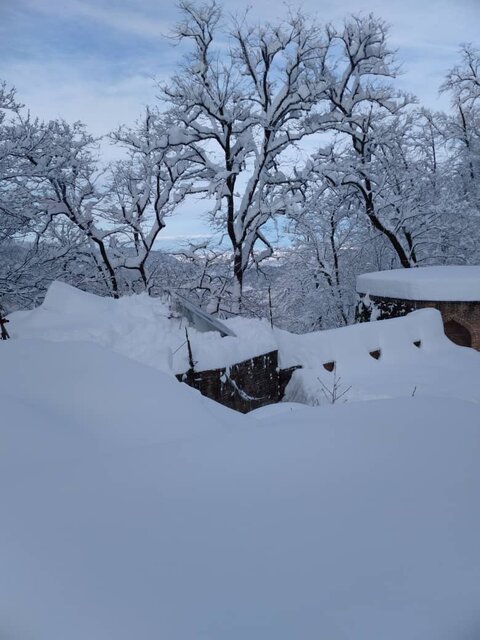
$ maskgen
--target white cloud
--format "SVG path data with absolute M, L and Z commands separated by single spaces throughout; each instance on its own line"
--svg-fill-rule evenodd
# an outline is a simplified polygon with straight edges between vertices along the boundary
M 153 103 L 158 92 L 152 77 L 138 73 L 132 73 L 120 78 L 98 78 L 95 72 L 95 62 L 91 61 L 77 68 L 66 62 L 56 61 L 46 64 L 42 61 L 13 63 L 3 66 L 3 76 L 7 83 L 16 85 L 19 99 L 31 109 L 32 114 L 43 119 L 53 119 L 59 117 L 72 121 L 80 120 L 86 123 L 91 133 L 97 136 L 102 135 L 122 124 L 132 124 L 140 115 L 145 105 Z
M 180 52 L 167 47 L 159 34 L 167 32 L 177 17 L 174 1 L 159 3 L 155 0 L 96 0 L 20 0 L 15 10 L 28 9 L 28 20 L 31 25 L 40 14 L 49 18 L 50 24 L 55 25 L 56 16 L 74 21 L 78 18 L 132 36 L 127 54 L 121 47 L 111 52 L 111 60 L 91 47 L 82 51 L 81 42 L 76 43 L 78 50 L 62 50 L 62 39 L 53 43 L 39 34 L 35 42 L 16 40 L 14 50 L 21 50 L 23 56 L 14 60 L 4 55 L 2 75 L 9 83 L 17 86 L 20 97 L 31 109 L 33 113 L 45 118 L 63 117 L 69 120 L 84 120 L 95 135 L 103 134 L 123 122 L 132 124 L 145 105 L 154 102 L 157 92 L 152 76 L 160 70 L 165 78 L 173 71 Z M 434 108 L 445 108 L 449 104 L 446 97 L 438 98 L 438 88 L 447 69 L 456 62 L 458 46 L 463 41 L 475 41 L 480 20 L 480 3 L 475 0 L 398 0 L 343 0 L 342 4 L 335 0 L 302 0 L 304 10 L 317 14 L 320 21 L 338 21 L 350 13 L 373 12 L 392 24 L 391 45 L 398 48 L 404 72 L 399 81 L 402 88 L 418 95 L 422 103 Z M 273 9 L 270 0 L 257 0 L 252 11 L 252 18 L 275 18 L 277 13 L 286 15 L 285 5 L 279 5 Z M 241 12 L 246 5 L 239 5 L 236 0 L 224 0 L 226 12 Z M 139 48 L 148 40 L 150 54 L 135 52 L 135 37 Z M 3 38 L 3 47 L 8 51 L 8 31 Z
M 144 2 L 133 2 L 120 4 L 113 2 L 90 2 L 86 0 L 37 0 L 23 0 L 24 4 L 32 10 L 39 11 L 54 16 L 61 15 L 63 19 L 68 16 L 72 18 L 81 18 L 95 22 L 107 27 L 143 37 L 157 38 L 168 33 L 170 26 L 169 22 L 158 17 L 162 14 L 158 10 L 158 4 L 154 11 L 149 4 Z
M 173 0 L 18 0 L 7 8 L 14 19 L 11 31 L 5 20 L 1 45 L 4 51 L 1 74 L 8 83 L 17 85 L 20 100 L 26 103 L 34 114 L 46 119 L 62 117 L 69 121 L 82 120 L 94 135 L 102 135 L 122 124 L 132 124 L 146 105 L 155 102 L 157 91 L 152 76 L 161 72 L 164 80 L 174 71 L 180 51 L 167 48 L 161 34 L 167 33 L 178 17 Z M 398 81 L 402 88 L 417 95 L 425 105 L 434 108 L 447 108 L 448 97 L 438 97 L 438 88 L 447 70 L 456 63 L 459 44 L 463 42 L 478 42 L 478 26 L 480 22 L 480 0 L 339 0 L 303 0 L 298 2 L 307 13 L 316 14 L 320 22 L 336 22 L 353 13 L 374 13 L 391 24 L 391 45 L 398 49 L 404 72 Z M 181 216 L 168 219 L 168 235 L 162 235 L 161 242 L 168 243 L 209 236 L 203 213 L 208 208 L 205 202 L 188 202 Z M 67 43 L 63 40 L 60 25 L 70 20 L 71 25 L 81 22 L 84 33 L 99 27 L 119 45 L 108 56 L 94 47 L 101 44 L 95 39 L 87 46 L 80 41 Z M 273 6 L 271 0 L 256 0 L 252 9 L 252 19 L 274 19 L 287 13 L 286 5 L 279 3 Z M 237 0 L 223 0 L 226 13 L 241 13 L 248 4 Z M 43 20 L 48 22 L 52 33 L 46 34 L 34 29 Z M 104 144 L 103 151 L 107 160 L 113 151 Z M 122 36 L 128 37 L 129 47 L 123 51 Z M 289 4 L 294 7 L 297 3 L 293 0 Z

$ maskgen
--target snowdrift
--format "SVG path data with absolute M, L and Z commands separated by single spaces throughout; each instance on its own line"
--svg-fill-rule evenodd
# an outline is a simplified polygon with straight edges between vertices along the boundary
M 333 330 L 299 335 L 271 328 L 267 322 L 242 318 L 227 320 L 226 324 L 238 336 L 223 338 L 216 332 L 201 333 L 192 328 L 188 329 L 197 371 L 220 368 L 275 350 L 279 350 L 279 363 L 282 369 L 297 365 L 303 367 L 293 374 L 285 396 L 285 400 L 312 405 L 325 404 L 339 396 L 348 401 L 428 395 L 458 398 L 480 402 L 480 354 L 472 350 L 458 347 L 445 337 L 440 313 L 430 308 L 412 313 L 404 318 L 361 324 Z M 122 298 L 118 300 L 100 298 L 59 282 L 52 284 L 42 305 L 32 311 L 14 313 L 10 317 L 9 329 L 13 338 L 39 339 L 60 342 L 83 341 L 96 344 L 171 375 L 187 371 L 189 367 L 185 332 L 186 320 L 174 316 L 167 302 L 142 295 Z M 335 371 L 326 371 L 324 363 L 335 363 Z M 374 359 L 370 353 L 379 351 L 379 360 Z
M 477 404 L 449 399 L 412 398 L 321 407 L 282 406 L 283 413 L 269 415 L 270 408 L 243 417 L 217 405 L 159 371 L 91 343 L 12 340 L 0 344 L 1 373 L 0 480 L 2 512 L 0 530 L 0 636 L 9 640 L 110 640 L 152 639 L 265 640 L 372 638 L 438 640 L 476 638 L 480 633 L 480 464 L 480 412 Z
M 168 373 L 182 373 L 188 370 L 189 366 L 185 333 L 186 321 L 180 317 L 175 317 L 169 305 L 159 298 L 152 298 L 145 294 L 121 298 L 117 300 L 95 296 L 60 282 L 53 282 L 42 305 L 31 311 L 15 312 L 9 316 L 12 337 L 35 338 L 57 341 L 90 341 Z M 245 318 L 230 322 L 238 338 L 227 337 L 223 338 L 216 332 L 200 333 L 190 326 L 188 330 L 198 371 L 224 367 L 267 352 L 276 348 L 276 343 L 269 326 L 266 322 L 250 321 Z
M 286 393 L 286 400 L 314 405 L 332 402 L 341 395 L 340 401 L 368 400 L 385 398 L 406 397 L 414 395 L 454 397 L 480 403 L 480 353 L 472 349 L 457 346 L 445 336 L 440 313 L 433 309 L 423 309 L 409 314 L 405 317 L 360 324 L 333 330 L 300 335 L 295 335 L 280 331 L 276 332 L 283 367 L 302 364 L 302 369 L 295 371 Z M 335 371 L 327 371 L 323 364 L 335 362 Z

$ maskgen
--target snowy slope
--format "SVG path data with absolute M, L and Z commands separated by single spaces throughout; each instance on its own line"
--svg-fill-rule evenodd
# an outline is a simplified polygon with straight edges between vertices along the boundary
M 480 464 L 480 413 L 478 405 L 456 400 L 419 398 L 295 409 L 285 405 L 281 414 L 238 415 L 205 399 L 162 373 L 93 344 L 13 340 L 1 343 L 0 428 L 0 637 L 10 640 L 153 640 L 269 640 L 349 640 L 385 638 L 392 640 L 443 640 L 475 638 L 480 635 Z

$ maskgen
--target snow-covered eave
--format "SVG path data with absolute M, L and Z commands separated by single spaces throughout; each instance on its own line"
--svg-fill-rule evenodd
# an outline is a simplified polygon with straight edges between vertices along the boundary
M 454 265 L 450 266 L 424 267 L 409 269 L 399 269 L 388 271 L 381 271 L 361 275 L 357 277 L 357 292 L 361 294 L 395 300 L 425 301 L 432 302 L 463 302 L 467 303 L 480 302 L 480 266 L 465 266 Z
M 465 299 L 458 298 L 458 299 L 451 297 L 433 297 L 426 295 L 422 296 L 406 295 L 402 296 L 398 295 L 389 295 L 377 293 L 374 293 L 370 290 L 360 291 L 357 289 L 357 294 L 368 296 L 371 298 L 380 298 L 385 301 L 414 302 L 445 303 L 449 302 L 457 304 L 471 304 L 480 303 L 480 297 L 472 297 L 471 299 L 463 298 Z

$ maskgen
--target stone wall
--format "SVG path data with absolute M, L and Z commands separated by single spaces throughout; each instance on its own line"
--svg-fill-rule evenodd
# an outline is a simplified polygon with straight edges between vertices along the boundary
M 279 402 L 283 396 L 284 390 L 294 370 L 288 370 L 280 371 L 278 365 L 278 351 L 273 351 L 224 368 L 204 371 L 191 370 L 183 374 L 177 375 L 177 379 L 200 391 L 204 395 L 233 409 L 245 413 L 262 406 Z
M 416 301 L 384 297 L 368 296 L 360 295 L 360 300 L 357 306 L 357 321 L 362 322 L 371 320 L 373 313 L 376 320 L 386 319 L 403 316 L 412 311 L 424 308 L 435 308 L 441 312 L 446 335 L 454 342 L 463 346 L 470 346 L 480 351 L 480 302 Z

